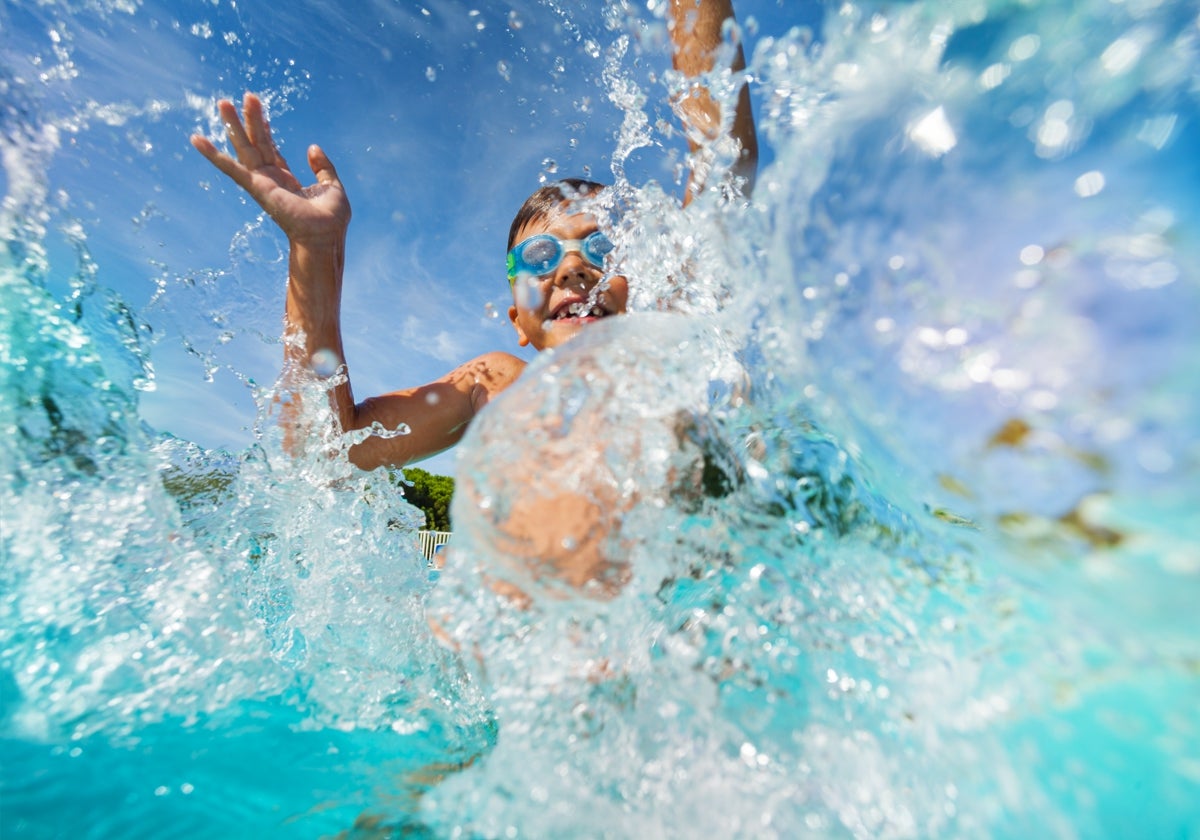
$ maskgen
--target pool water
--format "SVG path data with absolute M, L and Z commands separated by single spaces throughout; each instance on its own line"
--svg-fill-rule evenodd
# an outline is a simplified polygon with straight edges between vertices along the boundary
M 739 4 L 765 155 L 753 202 L 706 195 L 683 214 L 642 157 L 674 142 L 649 97 L 662 95 L 660 6 L 517 4 L 500 15 L 436 3 L 346 16 L 315 2 L 268 25 L 260 7 L 213 4 L 177 12 L 148 3 L 4 5 L 0 25 L 25 37 L 2 46 L 5 253 L 0 271 L 3 563 L 0 567 L 0 816 L 4 836 L 315 836 L 1200 837 L 1200 653 L 1194 606 L 1200 596 L 1198 296 L 1197 106 L 1200 23 L 1194 4 L 1140 0 L 1031 4 L 974 1 L 891 4 Z M 508 84 L 535 70 L 549 80 L 523 130 L 566 114 L 583 136 L 605 98 L 622 128 L 600 136 L 622 211 L 609 219 L 632 284 L 631 315 L 597 324 L 532 367 L 471 426 L 455 460 L 454 536 L 441 573 L 431 573 L 416 543 L 421 517 L 387 476 L 350 469 L 332 436 L 301 459 L 283 455 L 272 389 L 284 262 L 269 225 L 226 218 L 218 242 L 180 232 L 204 198 L 181 138 L 210 119 L 215 96 L 253 85 L 288 115 L 322 87 L 291 58 L 308 43 L 330 83 L 385 86 L 399 54 L 431 85 L 448 83 L 445 54 L 498 29 L 528 45 L 488 70 Z M 251 405 L 245 443 L 204 445 L 192 400 L 209 380 Z M 599 518 L 586 536 L 553 530 L 562 493 L 586 499 Z M 561 571 L 582 555 L 597 558 L 600 584 L 573 587 Z M 341 46 L 381 40 L 390 52 L 338 65 Z M 331 44 L 310 44 L 309 22 L 344 24 Z M 390 226 L 392 239 L 415 222 L 363 198 Z M 552 534 L 549 547 L 528 548 L 529 522 Z M 562 41 L 586 73 L 555 64 Z M 129 174 L 98 189 L 88 172 Z

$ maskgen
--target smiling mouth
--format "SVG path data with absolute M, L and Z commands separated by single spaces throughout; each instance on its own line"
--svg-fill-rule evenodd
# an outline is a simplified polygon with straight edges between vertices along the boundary
M 587 319 L 604 317 L 609 313 L 598 303 L 591 303 L 587 301 L 577 301 L 562 307 L 553 314 L 550 320 L 555 321 L 573 319 Z
M 558 303 L 548 316 L 545 322 L 552 323 L 563 321 L 571 321 L 575 322 L 592 320 L 605 317 L 611 314 L 604 302 L 602 293 L 597 290 L 592 290 L 586 297 L 573 295 Z

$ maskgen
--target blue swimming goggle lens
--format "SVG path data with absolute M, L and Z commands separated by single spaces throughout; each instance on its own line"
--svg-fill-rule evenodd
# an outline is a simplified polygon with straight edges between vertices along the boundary
M 523 241 L 514 247 L 507 255 L 507 269 L 510 285 L 514 284 L 518 275 L 525 274 L 544 276 L 555 271 L 569 251 L 577 251 L 594 267 L 603 268 L 605 256 L 613 250 L 613 244 L 602 231 L 597 230 L 582 240 L 562 240 L 550 234 L 538 234 Z

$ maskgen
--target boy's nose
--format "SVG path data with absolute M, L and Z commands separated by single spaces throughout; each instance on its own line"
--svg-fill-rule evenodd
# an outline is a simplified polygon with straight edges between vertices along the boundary
M 584 286 L 588 283 L 590 276 L 586 263 L 578 253 L 571 253 L 567 254 L 554 277 L 555 286 L 563 287 L 577 285 Z

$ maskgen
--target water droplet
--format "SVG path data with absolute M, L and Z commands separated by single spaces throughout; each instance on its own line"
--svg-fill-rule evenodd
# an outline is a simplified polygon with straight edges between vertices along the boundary
M 508 26 L 514 30 L 519 30 L 523 27 L 524 23 L 522 19 L 516 10 L 511 10 L 508 15 Z
M 990 66 L 984 70 L 979 79 L 980 86 L 985 90 L 991 90 L 999 86 L 1009 76 L 1011 71 L 1009 65 L 1002 63 L 997 63 Z
M 1111 76 L 1116 76 L 1124 73 L 1131 69 L 1140 59 L 1142 52 L 1142 46 L 1135 38 L 1121 37 L 1112 43 L 1103 53 L 1100 60 L 1106 72 Z
M 1040 50 L 1040 39 L 1037 35 L 1029 34 L 1016 39 L 1010 46 L 1008 53 L 1009 57 L 1014 61 L 1022 61 L 1033 57 Z
M 511 77 L 511 69 L 509 64 L 505 60 L 500 60 L 497 64 L 497 69 L 501 77 L 506 81 L 510 81 Z
M 957 145 L 957 138 L 946 117 L 944 108 L 940 106 L 933 111 L 923 117 L 909 129 L 909 137 L 915 144 L 933 157 L 940 157 L 952 149 Z
M 330 377 L 339 367 L 340 361 L 336 353 L 331 350 L 326 348 L 322 348 L 313 353 L 311 359 L 311 367 L 316 374 L 321 377 Z
M 538 282 L 536 277 L 529 276 L 518 279 L 515 285 L 516 302 L 518 307 L 524 309 L 536 309 L 542 304 L 542 297 Z
M 1012 279 L 1017 288 L 1026 289 L 1031 289 L 1040 284 L 1042 277 L 1041 273 L 1035 270 L 1028 269 L 1017 272 Z
M 1151 118 L 1144 121 L 1137 135 L 1137 139 L 1157 150 L 1163 150 L 1172 137 L 1177 120 L 1177 116 L 1172 113 Z
M 557 172 L 558 168 L 556 161 L 550 158 L 547 158 L 542 161 L 542 166 L 545 171 L 550 174 L 554 174 Z
M 428 65 L 425 72 L 425 76 L 428 81 L 433 82 L 437 79 L 437 73 L 434 67 Z
M 952 327 L 945 332 L 945 342 L 947 346 L 963 346 L 967 342 L 969 335 L 966 330 L 960 327 Z

